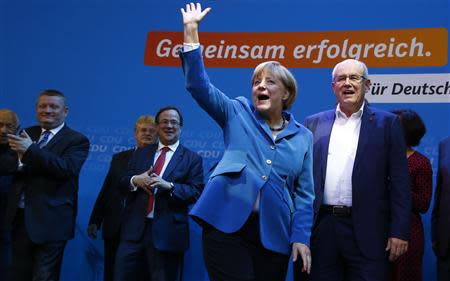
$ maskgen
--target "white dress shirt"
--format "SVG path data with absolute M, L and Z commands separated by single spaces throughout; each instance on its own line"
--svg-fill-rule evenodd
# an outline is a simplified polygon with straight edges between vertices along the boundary
M 361 119 L 363 112 L 364 102 L 359 110 L 348 117 L 340 109 L 339 104 L 336 109 L 336 116 L 332 128 L 328 151 L 326 173 L 325 182 L 323 203 L 327 205 L 339 205 L 352 206 L 352 174 L 358 143 L 361 125 Z
M 44 130 L 45 131 L 50 131 L 49 137 L 48 138 L 47 143 L 49 143 L 52 138 L 64 127 L 65 123 L 62 123 L 61 125 L 53 129 L 49 130 L 47 130 L 43 128 L 41 128 L 41 135 L 37 143 L 39 143 L 43 137 Z
M 166 153 L 165 160 L 164 164 L 159 175 L 160 175 L 161 179 L 165 171 L 174 154 L 174 153 L 179 145 L 179 141 L 171 145 L 167 146 L 169 149 Z M 153 168 L 156 162 L 156 161 L 161 153 L 162 148 L 166 146 L 159 142 L 157 151 L 156 152 L 154 157 L 153 166 Z M 158 192 L 158 188 L 155 188 L 154 191 L 153 210 L 147 215 L 147 218 L 153 218 L 154 216 L 156 197 L 156 193 Z

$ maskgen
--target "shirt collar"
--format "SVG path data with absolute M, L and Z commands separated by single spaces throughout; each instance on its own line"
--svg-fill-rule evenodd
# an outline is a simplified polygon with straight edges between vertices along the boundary
M 364 105 L 365 107 L 365 102 L 363 102 L 363 103 L 359 109 L 359 110 L 355 112 L 349 117 L 347 117 L 345 113 L 340 109 L 340 104 L 337 105 L 335 113 L 336 117 L 337 118 L 341 118 L 348 119 L 353 118 L 360 119 L 363 113 Z
M 169 149 L 173 152 L 176 151 L 176 150 L 179 145 L 179 139 L 177 142 L 171 145 L 166 146 L 170 148 Z M 167 145 L 164 145 L 160 142 L 158 142 L 158 150 L 156 151 L 159 151 L 164 147 Z
M 42 135 L 44 131 L 50 131 L 53 137 L 55 135 L 64 127 L 65 123 L 63 122 L 62 124 L 55 128 L 48 130 L 47 130 L 43 128 L 41 128 L 41 135 Z

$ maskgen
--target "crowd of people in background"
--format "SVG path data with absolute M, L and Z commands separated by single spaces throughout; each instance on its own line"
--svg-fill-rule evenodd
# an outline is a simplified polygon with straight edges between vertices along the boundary
M 426 127 L 418 113 L 410 109 L 400 109 L 389 112 L 373 107 L 364 97 L 372 85 L 367 67 L 362 61 L 347 59 L 336 64 L 331 74 L 331 87 L 338 103 L 329 110 L 308 116 L 303 123 L 298 122 L 291 111 L 297 96 L 297 84 L 293 74 L 279 62 L 269 61 L 257 65 L 251 76 L 251 97 L 230 98 L 210 81 L 203 63 L 198 30 L 200 22 L 211 10 L 192 3 L 181 9 L 184 29 L 184 42 L 180 55 L 187 90 L 195 101 L 223 130 L 224 154 L 205 183 L 201 156 L 182 145 L 180 140 L 183 123 L 182 110 L 173 106 L 162 107 L 154 116 L 141 115 L 134 125 L 135 148 L 113 154 L 110 166 L 90 216 L 86 234 L 94 240 L 101 228 L 104 242 L 104 281 L 142 280 L 163 281 L 182 280 L 184 252 L 189 248 L 189 216 L 202 227 L 202 254 L 210 281 L 285 281 L 290 261 L 294 263 L 294 280 L 328 281 L 385 280 L 421 280 L 425 240 L 421 216 L 429 209 L 432 197 L 433 175 L 430 159 L 415 149 L 426 132 Z M 63 255 L 67 241 L 73 238 L 77 212 L 80 171 L 89 153 L 89 138 L 65 124 L 69 109 L 66 97 L 60 90 L 48 89 L 38 95 L 36 105 L 37 125 L 21 130 L 18 116 L 10 109 L 0 109 L 0 280 L 59 280 Z M 432 246 L 437 258 L 438 281 L 450 280 L 450 137 L 439 143 L 436 188 L 432 213 Z

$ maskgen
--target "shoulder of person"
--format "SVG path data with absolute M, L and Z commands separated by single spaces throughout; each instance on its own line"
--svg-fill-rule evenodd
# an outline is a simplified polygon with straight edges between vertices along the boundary
M 112 157 L 113 159 L 118 158 L 122 158 L 132 155 L 135 149 L 133 148 L 131 149 L 130 149 L 118 152 L 114 154 L 113 155 Z
M 134 153 L 135 155 L 137 154 L 148 153 L 154 151 L 156 151 L 158 148 L 158 143 L 154 144 L 150 144 L 140 148 L 136 149 Z
M 332 109 L 328 110 L 320 112 L 310 115 L 305 118 L 305 121 L 320 120 L 320 119 L 329 115 L 334 115 L 335 111 L 335 109 Z
M 185 155 L 189 155 L 190 157 L 197 158 L 201 158 L 201 156 L 196 152 L 188 148 L 182 144 L 180 143 L 177 149 L 181 149 L 184 151 L 182 151 Z
M 65 124 L 63 128 L 62 128 L 60 132 L 57 133 L 63 132 L 72 134 L 71 138 L 79 138 L 84 140 L 82 141 L 89 141 L 88 137 L 82 133 L 71 128 L 66 124 Z
M 24 129 L 30 136 L 33 135 L 37 134 L 40 135 L 42 130 L 40 126 L 36 125 L 35 126 L 31 126 Z

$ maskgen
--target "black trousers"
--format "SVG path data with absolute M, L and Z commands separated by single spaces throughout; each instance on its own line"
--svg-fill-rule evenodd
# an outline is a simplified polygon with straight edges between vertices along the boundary
M 181 280 L 183 258 L 184 252 L 167 252 L 156 249 L 153 244 L 152 233 L 152 220 L 148 219 L 143 236 L 140 241 L 133 241 L 121 240 L 117 251 L 115 263 L 114 280 L 119 281 L 176 281 Z
M 450 249 L 448 249 L 448 252 L 446 257 L 437 257 L 437 280 L 440 281 L 446 281 L 450 280 Z
M 56 241 L 39 244 L 32 242 L 28 235 L 25 225 L 23 209 L 18 209 L 14 222 L 12 234 L 12 263 L 9 274 L 9 281 L 55 281 L 59 280 L 61 267 L 64 251 L 67 241 Z
M 208 274 L 211 281 L 284 281 L 288 267 L 289 256 L 268 250 L 261 244 L 259 229 L 259 218 L 257 214 L 252 214 L 242 228 L 237 232 L 228 234 L 220 231 L 209 225 L 204 225 L 202 235 L 203 253 Z
M 7 279 L 7 275 L 8 269 L 10 265 L 11 259 L 11 236 L 9 231 L 1 230 L 0 231 L 0 281 L 6 281 Z
M 7 280 L 7 275 L 8 269 L 10 265 L 11 259 L 11 235 L 10 231 L 4 230 L 4 226 L 5 222 L 4 219 L 6 211 L 7 203 L 7 191 L 3 189 L 9 183 L 2 183 L 2 176 L 0 176 L 0 235 L 0 281 L 4 281 Z
M 381 257 L 377 259 L 371 259 L 364 256 L 358 247 L 354 233 L 354 228 L 351 215 L 347 216 L 337 216 L 325 213 L 321 211 L 312 232 L 311 244 L 312 262 L 311 273 L 308 281 L 383 281 L 388 280 L 388 256 Z
M 114 268 L 115 262 L 116 253 L 120 242 L 119 233 L 112 237 L 114 238 L 104 240 L 104 281 L 113 281 Z

